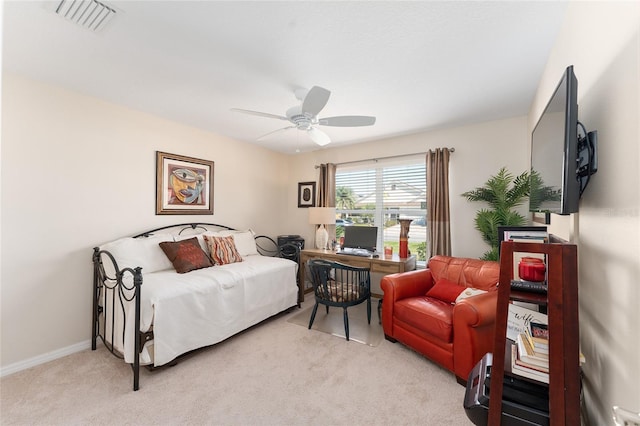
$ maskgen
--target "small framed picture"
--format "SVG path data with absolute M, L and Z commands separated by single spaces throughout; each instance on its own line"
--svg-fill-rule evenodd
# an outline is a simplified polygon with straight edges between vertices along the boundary
M 530 324 L 531 336 L 534 337 L 542 338 L 547 339 L 549 338 L 548 332 L 548 328 L 547 324 L 539 323 L 531 321 Z
M 316 187 L 316 182 L 299 182 L 298 185 L 298 207 L 300 208 L 315 207 Z

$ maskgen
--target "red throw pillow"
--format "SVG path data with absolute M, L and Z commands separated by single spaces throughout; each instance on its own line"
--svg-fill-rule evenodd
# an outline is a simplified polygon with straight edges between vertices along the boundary
M 198 242 L 196 237 L 176 242 L 161 242 L 159 245 L 173 265 L 177 273 L 186 273 L 198 269 L 210 267 L 214 265 L 208 255 L 203 251 Z
M 438 280 L 435 284 L 426 294 L 426 296 L 454 304 L 456 299 L 465 288 L 465 287 L 453 282 L 443 278 Z

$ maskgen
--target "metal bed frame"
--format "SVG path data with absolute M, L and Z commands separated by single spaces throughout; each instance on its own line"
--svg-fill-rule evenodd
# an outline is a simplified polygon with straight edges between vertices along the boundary
M 92 350 L 96 350 L 98 338 L 102 341 L 106 348 L 117 358 L 124 359 L 124 355 L 114 347 L 115 338 L 121 338 L 123 346 L 127 319 L 126 314 L 126 306 L 133 302 L 135 307 L 133 320 L 137 336 L 134 342 L 134 360 L 132 365 L 133 375 L 133 391 L 139 390 L 140 365 L 140 355 L 145 344 L 153 338 L 153 324 L 147 332 L 140 332 L 140 299 L 143 276 L 141 267 L 127 267 L 120 269 L 114 256 L 108 251 L 95 247 L 93 251 L 93 297 L 92 320 Z M 146 238 L 160 231 L 174 229 L 178 232 L 165 232 L 172 235 L 180 235 L 187 230 L 205 232 L 211 230 L 236 230 L 228 226 L 211 223 L 193 222 L 166 226 L 149 230 L 133 236 L 132 238 Z M 279 247 L 271 237 L 263 235 L 254 236 L 259 254 L 264 256 L 279 257 L 284 257 L 293 250 L 299 251 L 299 247 L 291 243 Z M 119 307 L 123 320 L 122 329 L 116 330 L 115 317 L 115 311 Z M 105 270 L 104 263 L 105 259 L 112 263 L 115 276 L 109 276 Z M 110 294 L 110 306 L 102 299 Z M 124 278 L 128 276 L 133 277 L 129 285 Z M 110 338 L 106 337 L 108 324 L 110 324 Z M 122 337 L 117 336 L 121 331 Z M 153 365 L 148 367 L 153 370 Z M 168 365 L 174 365 L 175 361 Z

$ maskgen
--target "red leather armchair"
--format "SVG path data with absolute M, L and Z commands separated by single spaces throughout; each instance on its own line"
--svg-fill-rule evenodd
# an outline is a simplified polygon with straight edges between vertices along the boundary
M 466 383 L 470 371 L 485 353 L 493 351 L 497 295 L 497 285 L 499 278 L 499 263 L 473 259 L 442 256 L 435 256 L 429 260 L 428 269 L 418 270 L 385 276 L 381 281 L 381 287 L 384 292 L 382 308 L 382 322 L 386 340 L 394 342 L 399 341 L 408 346 L 454 373 L 460 383 Z M 425 295 L 439 279 L 445 279 L 466 288 L 477 288 L 488 292 L 463 299 L 454 304 Z

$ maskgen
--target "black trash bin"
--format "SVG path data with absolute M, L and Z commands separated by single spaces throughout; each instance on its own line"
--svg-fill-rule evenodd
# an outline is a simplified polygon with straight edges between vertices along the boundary
M 305 240 L 299 235 L 281 235 L 277 237 L 277 244 L 280 251 L 282 257 L 295 261 L 297 264 L 299 261 L 299 251 L 304 249 Z M 294 246 L 295 246 L 299 249 L 297 251 Z

